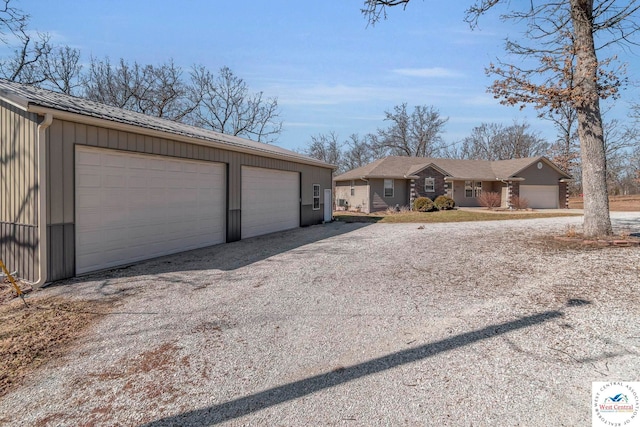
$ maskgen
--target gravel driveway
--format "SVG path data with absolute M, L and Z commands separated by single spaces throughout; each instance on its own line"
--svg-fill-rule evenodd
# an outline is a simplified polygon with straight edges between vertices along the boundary
M 142 263 L 132 267 L 75 279 L 42 291 L 46 294 L 88 299 L 120 297 L 112 313 L 103 317 L 66 357 L 45 366 L 31 381 L 0 400 L 0 418 L 11 425 L 40 426 L 186 426 L 190 425 L 351 426 L 445 425 L 460 426 L 565 426 L 590 425 L 591 381 L 640 381 L 640 248 L 570 249 L 558 247 L 549 235 L 562 233 L 569 224 L 581 224 L 580 216 L 534 220 L 444 224 L 327 224 L 237 242 Z M 640 213 L 613 213 L 614 227 L 635 233 L 640 232 Z

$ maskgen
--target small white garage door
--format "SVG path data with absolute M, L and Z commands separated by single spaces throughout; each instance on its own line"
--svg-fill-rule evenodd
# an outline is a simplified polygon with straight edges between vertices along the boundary
M 78 146 L 76 150 L 76 273 L 79 274 L 187 250 L 223 243 L 226 239 L 226 167 L 222 164 L 137 154 Z
M 530 208 L 537 208 L 541 209 L 546 208 L 558 208 L 559 190 L 558 185 L 520 185 L 520 197 L 527 200 Z
M 241 239 L 299 227 L 300 221 L 300 203 L 299 176 L 298 172 L 292 172 L 242 166 L 241 224 Z

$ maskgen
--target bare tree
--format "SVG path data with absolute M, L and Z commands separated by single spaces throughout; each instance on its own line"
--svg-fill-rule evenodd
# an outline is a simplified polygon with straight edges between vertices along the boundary
M 281 132 L 282 123 L 277 121 L 279 114 L 277 99 L 265 99 L 262 93 L 251 94 L 245 82 L 240 78 L 234 75 L 228 67 L 223 67 L 217 77 L 202 66 L 193 67 L 189 81 L 184 81 L 182 69 L 171 60 L 159 65 L 141 65 L 136 62 L 130 63 L 121 58 L 114 66 L 107 57 L 102 61 L 92 58 L 87 71 L 83 76 L 82 84 L 85 97 L 105 104 L 175 121 L 180 121 L 227 134 L 246 137 L 263 142 L 273 142 Z
M 319 134 L 315 136 L 311 136 L 311 141 L 308 147 L 304 150 L 304 154 L 327 163 L 339 166 L 335 172 L 337 174 L 345 172 L 342 161 L 342 150 L 338 135 L 333 131 L 327 134 Z
M 506 144 L 507 150 L 503 153 L 503 157 L 508 158 L 523 158 L 544 155 L 547 151 L 549 147 L 549 143 L 536 132 L 529 131 L 529 123 L 520 123 L 514 122 L 514 124 L 506 128 L 506 135 L 507 139 Z
M 43 76 L 46 78 L 41 85 L 53 90 L 70 95 L 75 95 L 77 90 L 81 84 L 81 74 L 82 66 L 80 63 L 80 50 L 67 46 L 63 46 L 54 49 L 44 58 L 41 64 Z
M 633 126 L 625 126 L 616 119 L 613 119 L 604 123 L 604 130 L 605 150 L 607 162 L 607 185 L 610 194 L 621 194 L 623 191 L 623 183 L 628 171 L 632 149 L 637 145 L 639 134 L 637 129 Z
M 357 134 L 352 134 L 344 144 L 343 160 L 344 170 L 351 170 L 363 166 L 383 157 L 385 154 L 376 149 L 376 140 L 375 136 L 371 134 L 367 134 L 363 137 L 361 137 Z
M 196 107 L 191 115 L 191 121 L 196 125 L 227 134 L 246 137 L 261 142 L 275 142 L 282 130 L 282 122 L 278 121 L 280 112 L 276 98 L 265 98 L 262 92 L 250 93 L 247 84 L 227 67 L 221 68 L 218 75 L 214 75 L 203 66 L 194 66 L 191 73 L 191 100 Z
M 633 124 L 629 127 L 633 129 L 636 136 L 635 141 L 629 150 L 625 164 L 625 173 L 623 179 L 623 186 L 626 190 L 624 194 L 640 194 L 640 136 L 638 129 L 640 122 L 640 103 L 635 103 L 631 105 L 631 110 L 629 113 L 629 118 L 633 120 Z
M 468 159 L 501 160 L 529 157 L 545 154 L 549 146 L 547 142 L 536 134 L 529 131 L 529 125 L 515 122 L 513 125 L 506 127 L 500 124 L 493 123 L 489 124 L 485 123 L 473 129 L 471 135 L 463 140 L 458 154 L 460 158 Z
M 84 96 L 88 99 L 109 105 L 134 111 L 138 111 L 137 106 L 136 94 L 140 92 L 142 74 L 140 67 L 137 63 L 130 65 L 122 58 L 117 65 L 112 65 L 108 57 L 103 60 L 99 60 L 92 57 L 87 72 L 83 77 L 83 84 Z
M 364 0 L 364 7 L 360 10 L 367 18 L 370 24 L 374 25 L 381 20 L 387 18 L 387 8 L 401 5 L 405 10 L 410 0 Z
M 11 56 L 0 60 L 0 76 L 8 80 L 28 84 L 39 84 L 46 80 L 46 76 L 42 72 L 41 62 L 51 52 L 50 35 L 43 33 L 37 33 L 35 38 L 28 30 L 29 15 L 11 5 L 11 0 L 3 0 L 0 4 L 0 42 L 8 45 L 8 37 L 15 39 L 16 43 Z
M 507 105 L 521 105 L 532 104 L 537 108 L 557 109 L 564 102 L 576 109 L 582 161 L 582 180 L 585 199 L 584 232 L 587 237 L 612 234 L 607 191 L 604 133 L 600 107 L 600 99 L 617 95 L 618 89 L 623 82 L 619 77 L 621 70 L 614 68 L 612 58 L 598 60 L 598 51 L 617 43 L 628 43 L 640 28 L 637 17 L 640 6 L 636 0 L 569 0 L 530 2 L 510 2 L 506 0 L 477 0 L 467 11 L 466 19 L 472 26 L 476 26 L 480 17 L 499 5 L 503 7 L 500 19 L 527 24 L 527 29 L 522 39 L 532 44 L 507 39 L 506 49 L 509 54 L 527 58 L 527 64 L 538 63 L 532 69 L 521 68 L 514 64 L 500 63 L 489 67 L 488 72 L 499 77 L 490 90 Z M 365 0 L 363 12 L 371 24 L 385 17 L 385 7 L 405 5 L 410 1 Z
M 556 109 L 563 103 L 568 103 L 576 110 L 581 153 L 582 182 L 585 212 L 583 228 L 586 236 L 608 235 L 612 233 L 609 211 L 607 184 L 607 169 L 604 130 L 600 105 L 600 98 L 616 97 L 621 84 L 620 69 L 612 68 L 612 59 L 598 59 L 597 51 L 611 44 L 625 40 L 637 32 L 638 27 L 632 19 L 638 8 L 635 1 L 625 2 L 610 0 L 567 0 L 559 2 L 544 2 L 534 7 L 513 10 L 504 16 L 505 19 L 517 19 L 528 23 L 528 30 L 524 37 L 533 43 L 529 46 L 511 41 L 507 41 L 507 50 L 513 54 L 537 59 L 538 66 L 531 69 L 523 69 L 510 65 L 491 66 L 488 71 L 499 77 L 492 87 L 494 94 L 508 104 L 526 103 L 534 105 L 538 108 Z M 470 14 L 476 19 L 495 5 L 490 0 L 482 0 Z
M 547 110 L 540 114 L 541 118 L 551 121 L 556 129 L 557 133 L 555 142 L 550 145 L 547 155 L 550 159 L 562 169 L 572 175 L 573 179 L 568 185 L 568 189 L 570 193 L 575 195 L 582 194 L 580 159 L 580 152 L 579 141 L 577 131 L 577 113 L 571 104 L 563 103 L 556 110 Z
M 141 65 L 136 62 L 131 64 L 122 59 L 115 65 L 111 64 L 109 57 L 102 60 L 91 58 L 88 71 L 83 77 L 82 84 L 85 98 L 109 105 L 175 121 L 181 121 L 197 107 L 189 97 L 190 89 L 182 78 L 182 70 L 171 61 L 157 66 L 149 65 Z
M 637 194 L 640 193 L 640 144 L 636 144 L 634 148 L 631 151 L 628 161 L 627 171 L 625 179 L 625 183 L 628 189 L 628 194 L 635 193 Z
M 557 139 L 549 148 L 549 155 L 553 161 L 565 171 L 570 172 L 579 161 L 579 144 L 577 132 L 577 112 L 572 106 L 566 103 L 562 103 L 556 110 L 547 110 L 541 117 L 552 121 L 557 131 Z
M 146 66 L 144 69 L 144 82 L 143 89 L 138 98 L 138 108 L 143 113 L 176 121 L 182 121 L 197 108 L 197 104 L 189 99 L 189 87 L 182 78 L 182 71 L 180 67 L 176 66 L 172 59 L 168 62 L 157 66 Z
M 442 146 L 441 134 L 448 118 L 442 118 L 438 110 L 431 106 L 416 106 L 410 115 L 407 111 L 407 103 L 403 104 L 394 107 L 393 112 L 385 111 L 385 121 L 389 121 L 390 125 L 386 128 L 378 130 L 375 147 L 378 150 L 386 150 L 390 155 L 421 157 L 427 157 L 436 156 Z

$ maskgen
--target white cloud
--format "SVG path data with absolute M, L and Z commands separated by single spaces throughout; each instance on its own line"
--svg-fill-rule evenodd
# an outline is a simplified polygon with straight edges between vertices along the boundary
M 481 95 L 473 96 L 468 98 L 464 98 L 462 101 L 465 105 L 478 106 L 495 106 L 500 105 L 499 100 L 495 99 L 492 95 L 488 94 L 486 95 Z
M 305 128 L 312 127 L 325 127 L 329 126 L 325 123 L 311 122 L 302 122 L 284 121 L 284 126 L 287 127 L 301 127 Z
M 356 85 L 339 84 L 333 85 L 313 84 L 306 86 L 295 84 L 293 85 L 275 85 L 268 88 L 265 92 L 277 94 L 279 104 L 286 105 L 308 106 L 313 105 L 322 106 L 367 103 L 379 103 L 398 104 L 405 101 L 411 104 L 423 104 L 425 99 L 440 100 L 461 97 L 460 88 L 440 86 L 416 86 L 364 85 L 360 86 Z
M 431 68 L 408 68 L 394 69 L 393 71 L 394 73 L 406 76 L 426 78 L 447 78 L 462 77 L 465 75 L 456 71 L 440 67 L 435 67 Z
M 272 93 L 278 93 L 278 99 L 280 104 L 309 105 L 333 105 L 348 102 L 358 102 L 365 101 L 369 96 L 370 91 L 363 87 L 340 85 L 317 85 L 300 87 L 298 86 L 281 86 L 271 90 Z

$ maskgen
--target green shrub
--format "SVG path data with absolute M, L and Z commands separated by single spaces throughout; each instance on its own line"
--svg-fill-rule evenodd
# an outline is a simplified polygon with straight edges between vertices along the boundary
M 429 212 L 433 210 L 434 210 L 434 204 L 432 200 L 426 197 L 418 197 L 414 202 L 414 210 L 421 212 Z
M 447 210 L 454 209 L 455 207 L 455 201 L 451 198 L 447 196 L 441 195 L 434 200 L 434 204 L 437 209 L 442 210 Z

